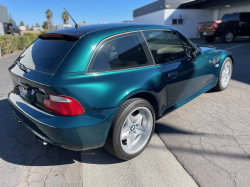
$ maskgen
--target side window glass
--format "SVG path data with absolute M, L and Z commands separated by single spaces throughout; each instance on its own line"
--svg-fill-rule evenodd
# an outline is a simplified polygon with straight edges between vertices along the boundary
M 118 36 L 105 41 L 101 43 L 99 49 L 97 49 L 97 52 L 93 58 L 93 60 L 91 64 L 90 65 L 89 72 L 95 72 L 115 70 L 122 69 L 131 68 L 149 65 L 153 64 L 148 62 L 148 61 L 142 45 L 143 41 L 140 40 L 137 34 L 129 34 L 131 35 Z
M 152 54 L 154 58 L 156 64 L 160 64 L 173 61 L 184 58 L 188 57 L 187 56 L 177 35 L 174 33 L 170 31 L 144 31 L 143 33 L 147 41 Z
M 246 22 L 250 21 L 250 13 L 241 13 L 241 21 L 246 21 Z
M 189 57 L 192 55 L 190 54 L 192 50 L 194 47 L 188 42 L 186 38 L 179 34 L 180 39 L 182 42 L 184 49 L 185 47 L 186 55 Z

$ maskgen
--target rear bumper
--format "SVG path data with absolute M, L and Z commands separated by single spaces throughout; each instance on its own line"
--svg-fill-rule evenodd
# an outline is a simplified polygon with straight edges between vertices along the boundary
M 200 38 L 204 38 L 210 36 L 216 37 L 220 37 L 221 35 L 219 32 L 215 31 L 210 31 L 206 32 L 198 32 L 197 31 L 196 36 Z
M 94 110 L 86 111 L 83 115 L 70 117 L 60 116 L 51 114 L 40 110 L 26 102 L 18 95 L 11 92 L 8 96 L 8 99 L 11 104 L 14 113 L 17 119 L 32 132 L 41 139 L 50 144 L 57 145 L 64 148 L 71 150 L 77 151 L 95 148 L 103 146 L 105 142 L 112 122 L 115 116 L 119 109 L 119 107 L 114 108 Z
M 215 32 L 213 31 L 209 32 L 197 32 L 196 36 L 200 38 L 203 38 L 209 36 L 214 36 Z

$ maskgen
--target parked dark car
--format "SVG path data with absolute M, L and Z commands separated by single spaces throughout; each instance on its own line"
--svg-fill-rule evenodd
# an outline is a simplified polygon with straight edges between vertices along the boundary
M 233 68 L 233 57 L 231 53 L 211 47 L 197 46 L 175 29 L 166 26 L 130 23 L 88 25 L 77 28 L 69 28 L 42 34 L 32 45 L 27 48 L 9 69 L 14 86 L 8 97 L 17 120 L 25 126 L 42 142 L 60 146 L 64 148 L 77 151 L 96 148 L 104 146 L 109 152 L 122 159 L 127 160 L 139 155 L 146 147 L 150 140 L 155 126 L 155 121 L 203 93 L 213 88 L 220 91 L 228 87 Z
M 197 36 L 201 38 L 205 38 L 206 42 L 211 43 L 215 41 L 216 37 L 220 37 L 224 42 L 229 43 L 233 41 L 235 37 L 240 36 L 249 36 L 249 40 L 250 38 L 250 12 L 244 12 L 240 13 L 233 13 L 225 14 L 222 18 L 222 20 L 198 23 L 197 28 Z
M 4 27 L 5 34 L 13 34 L 11 35 L 17 34 L 21 35 L 21 31 L 19 27 L 14 23 L 3 23 L 3 27 Z

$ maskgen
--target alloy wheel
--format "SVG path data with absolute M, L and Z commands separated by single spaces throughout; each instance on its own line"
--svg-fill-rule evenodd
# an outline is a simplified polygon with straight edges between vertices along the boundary
M 150 137 L 152 131 L 153 123 L 153 117 L 151 112 L 148 108 L 144 107 L 139 107 L 135 109 L 134 109 L 127 117 L 122 127 L 120 137 L 120 141 L 122 149 L 128 154 L 133 154 L 139 152 L 145 145 Z
M 226 33 L 225 38 L 225 39 L 228 43 L 231 42 L 232 42 L 233 38 L 234 37 L 232 33 L 228 32 L 230 33 Z
M 221 84 L 223 88 L 227 87 L 227 86 L 229 83 L 231 76 L 231 71 L 232 73 L 231 67 L 232 69 L 231 63 L 230 61 L 226 61 L 223 68 L 221 76 L 222 76 L 221 79 Z

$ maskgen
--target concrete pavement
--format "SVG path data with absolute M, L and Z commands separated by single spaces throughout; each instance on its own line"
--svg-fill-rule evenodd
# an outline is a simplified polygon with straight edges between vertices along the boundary
M 123 162 L 108 153 L 102 149 L 91 150 L 82 152 L 82 160 L 83 186 L 101 186 L 105 187 L 112 186 L 120 186 L 118 187 L 127 186 L 153 186 L 162 187 L 166 186 L 171 187 L 193 187 L 197 185 L 172 154 L 165 146 L 157 134 L 154 134 L 149 145 L 143 153 L 137 157 L 129 161 Z

